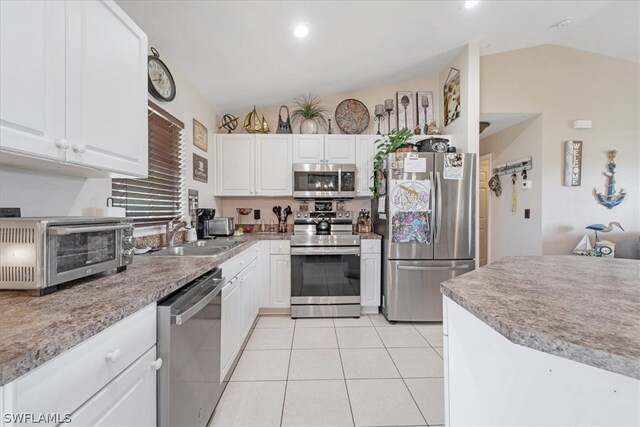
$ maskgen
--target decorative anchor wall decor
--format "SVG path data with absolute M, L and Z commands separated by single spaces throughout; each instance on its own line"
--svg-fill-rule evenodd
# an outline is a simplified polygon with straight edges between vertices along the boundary
M 599 193 L 594 187 L 594 194 L 599 203 L 609 209 L 611 209 L 621 203 L 624 199 L 626 195 L 623 188 L 620 188 L 620 192 L 616 195 L 615 184 L 615 171 L 616 165 L 614 161 L 616 154 L 616 150 L 610 150 L 608 153 L 608 157 L 607 172 L 603 172 L 606 177 L 607 175 L 607 186 L 606 195 Z

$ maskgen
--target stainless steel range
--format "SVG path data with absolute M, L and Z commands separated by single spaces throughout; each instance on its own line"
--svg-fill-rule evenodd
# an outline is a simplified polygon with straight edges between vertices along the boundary
M 352 213 L 347 211 L 316 211 L 307 212 L 295 212 L 294 231 L 291 240 L 291 318 L 312 317 L 359 317 L 361 297 L 360 280 L 360 236 L 353 232 Z

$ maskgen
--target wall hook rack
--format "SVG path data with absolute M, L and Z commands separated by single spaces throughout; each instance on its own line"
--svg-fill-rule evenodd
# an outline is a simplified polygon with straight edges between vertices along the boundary
M 506 175 L 515 174 L 519 172 L 523 172 L 532 168 L 532 159 L 531 156 L 519 159 L 496 165 L 492 170 L 494 175 Z M 526 177 L 526 171 L 522 178 Z

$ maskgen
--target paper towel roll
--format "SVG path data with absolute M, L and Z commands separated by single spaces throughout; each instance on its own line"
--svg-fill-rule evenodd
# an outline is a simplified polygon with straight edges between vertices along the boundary
M 126 217 L 126 209 L 121 207 L 93 207 L 91 208 L 83 208 L 83 216 L 98 217 Z

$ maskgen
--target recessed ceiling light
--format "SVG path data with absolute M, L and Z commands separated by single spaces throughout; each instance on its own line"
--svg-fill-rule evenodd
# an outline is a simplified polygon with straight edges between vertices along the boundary
M 309 33 L 310 29 L 310 25 L 305 22 L 301 22 L 303 23 L 300 23 L 295 27 L 293 32 L 294 36 L 298 38 L 302 38 L 306 37 Z
M 481 2 L 478 0 L 469 0 L 465 1 L 464 7 L 468 9 L 473 7 L 477 5 L 477 4 Z

